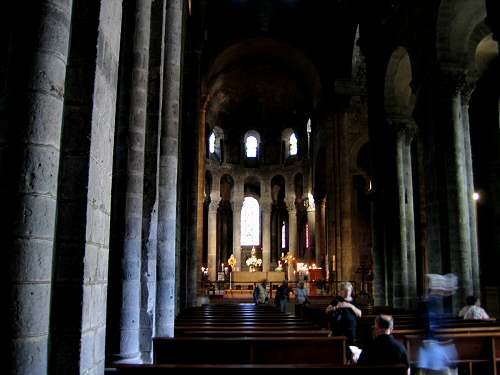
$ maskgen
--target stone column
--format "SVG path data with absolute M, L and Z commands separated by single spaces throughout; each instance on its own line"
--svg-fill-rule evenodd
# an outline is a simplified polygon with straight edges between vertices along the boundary
M 469 201 L 468 192 L 467 160 L 470 156 L 465 146 L 465 131 L 462 116 L 462 101 L 461 92 L 465 83 L 465 75 L 460 71 L 449 70 L 444 73 L 444 94 L 448 105 L 447 118 L 448 142 L 447 176 L 448 220 L 449 224 L 448 229 L 451 265 L 451 271 L 458 276 L 459 288 L 453 299 L 453 310 L 457 311 L 467 296 L 473 293 L 473 281 L 471 258 L 471 243 Z
M 23 88 L 23 113 L 19 113 L 18 123 L 9 124 L 13 128 L 22 130 L 23 136 L 13 150 L 22 150 L 16 158 L 21 158 L 20 169 L 15 171 L 17 196 L 8 197 L 12 213 L 14 230 L 4 240 L 10 263 L 10 295 L 5 296 L 9 300 L 8 339 L 10 346 L 8 356 L 12 364 L 11 372 L 20 375 L 43 375 L 48 373 L 49 327 L 54 240 L 56 221 L 56 207 L 65 81 L 72 12 L 72 0 L 41 0 L 35 4 L 29 4 L 33 20 L 28 19 L 16 30 L 17 36 L 26 35 L 33 40 L 32 44 L 18 47 L 30 51 L 25 53 L 30 59 L 30 70 L 19 74 L 27 74 L 29 87 Z
M 236 271 L 240 271 L 241 267 L 241 220 L 242 198 L 235 198 L 232 203 L 233 219 L 233 253 L 237 260 Z
M 469 103 L 471 95 L 475 88 L 474 84 L 468 82 L 463 88 L 461 92 L 462 96 L 462 115 L 464 126 L 464 137 L 466 160 L 467 186 L 467 195 L 469 211 L 469 224 L 471 243 L 471 253 L 472 283 L 473 293 L 476 297 L 481 295 L 480 285 L 479 266 L 478 233 L 477 235 L 477 220 L 476 203 L 473 199 L 473 195 L 475 191 L 473 173 L 472 152 L 470 134 L 469 111 Z
M 398 187 L 399 229 L 399 252 L 393 260 L 394 287 L 395 305 L 407 308 L 413 307 L 414 302 L 416 298 L 416 265 L 413 197 L 412 174 L 411 151 L 411 142 L 415 133 L 416 129 L 415 125 L 409 119 L 403 118 L 394 118 L 389 121 L 393 128 L 395 134 L 396 150 L 396 172 Z
M 124 215 L 125 221 L 125 228 L 123 244 L 122 267 L 122 293 L 120 327 L 120 345 L 118 358 L 129 360 L 139 358 L 141 283 L 142 231 L 144 170 L 145 134 L 147 105 L 150 31 L 151 0 L 136 0 L 135 19 L 132 52 L 134 56 L 131 74 L 127 153 L 127 164 L 126 169 L 127 177 Z
M 394 276 L 393 283 L 393 292 L 394 298 L 393 302 L 396 307 L 407 307 L 408 295 L 409 295 L 408 286 L 408 256 L 407 241 L 406 218 L 406 197 L 404 151 L 404 125 L 400 122 L 393 122 L 392 124 L 395 135 L 396 159 L 396 178 L 397 176 L 399 218 L 398 223 L 399 239 L 397 248 L 393 258 L 393 263 L 392 267 Z
M 196 228 L 196 253 L 191 262 L 192 264 L 191 271 L 193 274 L 191 288 L 196 293 L 193 297 L 200 294 L 201 276 L 200 268 L 203 257 L 203 208 L 204 210 L 203 202 L 205 190 L 206 157 L 206 137 L 205 133 L 206 119 L 206 109 L 203 107 L 200 111 L 200 121 L 198 131 L 198 161 L 197 165 L 198 171 L 198 182 L 196 207 L 197 211 Z M 202 98 L 201 103 L 205 103 L 205 98 Z
M 316 258 L 316 264 L 319 266 L 323 266 L 328 269 L 327 265 L 323 265 L 325 258 L 325 198 L 315 198 L 314 202 L 315 208 L 315 236 Z
M 209 280 L 216 281 L 217 275 L 217 235 L 217 211 L 219 206 L 220 200 L 213 198 L 209 204 L 208 221 L 208 260 Z M 213 196 L 216 194 L 210 194 Z
M 311 249 L 313 243 L 315 245 L 315 218 L 316 214 L 315 206 L 314 201 L 310 200 L 308 200 L 307 207 L 307 221 L 309 228 L 309 246 Z M 315 252 L 314 254 L 310 253 L 310 257 L 309 262 L 313 262 L 314 263 L 318 266 L 316 255 L 317 251 L 316 246 L 315 246 L 314 247 Z
M 271 245 L 271 220 L 272 204 L 272 200 L 262 200 L 261 203 L 262 227 L 262 242 L 263 262 L 263 266 L 262 270 L 265 272 L 269 271 L 273 271 L 277 264 L 270 265 Z
M 297 252 L 297 212 L 295 204 L 295 198 L 288 200 L 287 204 L 289 216 L 289 254 L 295 256 Z M 292 281 L 296 279 L 293 274 L 293 268 L 287 278 Z
M 182 38 L 183 0 L 167 0 L 166 19 L 164 64 L 163 107 L 160 147 L 158 234 L 158 242 L 156 328 L 156 336 L 174 337 L 174 323 L 176 311 L 175 302 L 176 282 L 176 261 L 178 245 L 177 224 L 177 185 L 178 163 L 178 145 L 179 137 L 181 73 Z
M 416 125 L 412 122 L 409 122 L 406 127 L 404 139 L 404 153 L 403 157 L 404 161 L 404 165 L 406 193 L 406 220 L 407 238 L 408 244 L 407 248 L 409 253 L 408 260 L 408 267 L 409 299 L 408 308 L 416 308 L 417 288 L 416 255 L 415 232 L 415 221 L 414 206 L 413 185 L 412 166 L 411 147 L 411 143 L 416 133 L 417 129 Z

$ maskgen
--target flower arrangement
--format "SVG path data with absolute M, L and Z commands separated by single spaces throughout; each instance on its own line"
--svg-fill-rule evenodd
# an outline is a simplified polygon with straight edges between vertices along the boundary
M 252 248 L 251 256 L 246 260 L 246 263 L 250 270 L 250 272 L 255 272 L 257 267 L 260 267 L 262 264 L 262 259 L 256 257 L 255 253 L 255 248 Z
M 237 261 L 235 256 L 233 255 L 235 254 L 231 254 L 230 258 L 228 259 L 228 263 L 232 268 L 233 269 L 235 268 Z

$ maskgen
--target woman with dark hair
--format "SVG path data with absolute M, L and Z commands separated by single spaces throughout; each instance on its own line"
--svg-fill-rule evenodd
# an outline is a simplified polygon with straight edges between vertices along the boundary
M 464 320 L 490 320 L 491 318 L 481 306 L 480 299 L 474 296 L 470 296 L 466 298 L 466 306 L 463 307 L 458 314 L 459 317 L 463 317 Z

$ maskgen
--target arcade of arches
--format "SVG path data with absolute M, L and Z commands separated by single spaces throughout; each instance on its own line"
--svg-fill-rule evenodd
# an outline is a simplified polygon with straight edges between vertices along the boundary
M 500 118 L 499 2 L 494 0 L 379 0 L 39 0 L 27 10 L 22 2 L 9 0 L 1 4 L 0 40 L 5 56 L 0 61 L 0 171 L 1 223 L 8 306 L 7 334 L 2 335 L 8 346 L 10 374 L 103 374 L 106 364 L 117 359 L 151 362 L 153 336 L 172 336 L 177 312 L 202 301 L 202 267 L 209 269 L 206 277 L 215 282 L 218 270 L 234 254 L 234 272 L 248 272 L 246 261 L 254 247 L 264 272 L 275 272 L 284 254 L 320 269 L 321 278 L 328 281 L 353 280 L 360 286 L 362 267 L 373 270 L 372 292 L 375 304 L 412 308 L 425 292 L 425 273 L 456 273 L 460 286 L 446 309 L 456 311 L 467 295 L 478 294 L 493 316 L 500 314 L 500 287 L 497 268 L 500 263 Z

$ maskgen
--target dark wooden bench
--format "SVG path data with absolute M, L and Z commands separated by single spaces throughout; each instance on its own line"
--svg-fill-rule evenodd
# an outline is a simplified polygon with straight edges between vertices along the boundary
M 306 369 L 314 369 L 314 373 L 358 375 L 371 375 L 375 374 L 394 375 L 407 375 L 407 369 L 403 366 L 398 365 L 394 366 L 354 366 L 331 364 L 325 364 L 246 364 L 241 365 L 221 364 L 185 364 L 139 365 L 117 365 L 117 375 L 169 375 L 178 370 L 185 372 L 191 369 L 209 370 L 210 369 L 226 369 L 233 372 L 239 369 L 259 370 L 260 369 L 275 369 L 279 368 L 286 369 L 287 372 L 292 371 L 302 372 Z
M 497 364 L 500 360 L 500 350 L 496 348 L 500 345 L 500 332 L 487 332 L 457 333 L 448 332 L 445 334 L 436 335 L 436 339 L 443 342 L 449 341 L 454 344 L 458 354 L 458 365 L 467 368 L 469 374 L 479 373 L 482 374 L 497 374 Z M 411 362 L 414 363 L 418 360 L 418 354 L 419 350 L 426 342 L 426 338 L 419 335 L 406 335 L 404 340 Z
M 307 337 L 320 336 L 326 337 L 330 333 L 326 330 L 290 330 L 286 329 L 280 330 L 208 330 L 191 330 L 187 329 L 187 330 L 176 332 L 176 337 L 180 336 L 201 337 L 273 337 Z
M 339 364 L 346 364 L 345 349 L 346 337 L 241 337 L 237 338 L 217 337 L 183 337 L 167 338 L 155 337 L 153 341 L 154 364 L 161 364 L 167 363 L 174 364 L 302 364 L 318 364 L 322 363 Z
M 176 335 L 183 332 L 196 330 L 197 331 L 205 330 L 206 331 L 233 331 L 238 330 L 242 331 L 246 330 L 261 331 L 268 331 L 291 330 L 316 330 L 317 328 L 311 325 L 288 325 L 284 326 L 279 324 L 271 325 L 248 325 L 244 326 L 238 325 L 228 326 L 200 325 L 196 325 L 189 324 L 185 325 L 175 325 L 175 333 Z

